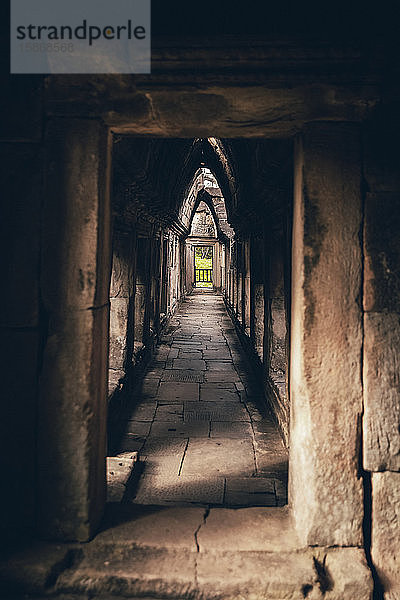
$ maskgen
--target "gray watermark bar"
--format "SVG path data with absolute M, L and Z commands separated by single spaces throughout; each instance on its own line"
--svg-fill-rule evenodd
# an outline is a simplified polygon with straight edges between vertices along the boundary
M 15 74 L 62 74 L 151 73 L 151 11 L 150 0 L 11 0 L 11 30 L 10 41 L 11 58 L 10 73 Z

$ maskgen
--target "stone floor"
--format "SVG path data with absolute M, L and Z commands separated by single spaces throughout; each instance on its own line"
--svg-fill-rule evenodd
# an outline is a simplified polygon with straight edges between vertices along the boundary
M 215 293 L 204 292 L 191 294 L 176 313 L 142 382 L 134 392 L 119 452 L 138 451 L 143 465 L 143 472 L 134 493 L 133 503 L 141 505 L 186 506 L 197 505 L 234 507 L 267 506 L 283 506 L 287 500 L 287 452 L 275 425 L 266 408 L 222 299 Z
M 265 408 L 221 298 L 213 293 L 189 296 L 176 315 L 139 389 L 133 395 L 127 428 L 119 451 L 128 453 L 124 460 L 114 460 L 109 468 L 126 473 L 134 451 L 138 451 L 145 466 L 132 501 L 124 492 L 124 501 L 109 501 L 97 536 L 87 543 L 58 544 L 36 541 L 18 546 L 6 545 L 4 559 L 0 561 L 0 598 L 19 600 L 117 600 L 121 598 L 135 600 L 284 600 L 305 598 L 319 600 L 369 600 L 372 596 L 372 579 L 362 548 L 305 547 L 297 537 L 288 506 L 278 506 L 286 503 L 287 454 L 272 420 Z

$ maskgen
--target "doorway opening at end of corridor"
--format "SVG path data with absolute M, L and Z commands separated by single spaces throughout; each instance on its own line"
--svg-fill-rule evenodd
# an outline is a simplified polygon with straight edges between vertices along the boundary
M 196 246 L 194 254 L 195 266 L 195 287 L 200 289 L 204 288 L 213 289 L 213 250 L 212 246 Z

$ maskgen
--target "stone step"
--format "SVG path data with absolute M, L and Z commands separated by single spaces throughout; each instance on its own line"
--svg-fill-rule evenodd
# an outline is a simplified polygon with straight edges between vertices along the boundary
M 0 568 L 0 596 L 10 600 L 14 597 L 35 598 L 56 598 L 64 600 L 111 600 L 115 598 L 174 600 L 315 600 L 370 600 L 372 588 L 372 579 L 361 548 L 344 548 L 302 547 L 295 536 L 287 508 L 216 509 L 184 508 L 164 509 L 149 507 L 140 511 L 136 507 L 111 505 L 100 532 L 91 542 L 83 544 L 37 545 L 11 556 Z
M 360 548 L 310 549 L 294 552 L 230 551 L 213 550 L 200 551 L 177 548 L 142 547 L 129 544 L 117 545 L 103 549 L 104 554 L 85 556 L 78 565 L 64 571 L 58 578 L 52 592 L 62 597 L 121 598 L 152 597 L 167 600 L 291 600 L 308 598 L 330 600 L 368 600 L 371 593 L 371 579 Z

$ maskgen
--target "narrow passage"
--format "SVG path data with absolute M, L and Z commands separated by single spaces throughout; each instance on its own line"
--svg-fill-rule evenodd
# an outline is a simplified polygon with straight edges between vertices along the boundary
M 197 292 L 187 297 L 171 321 L 154 358 L 143 380 L 134 393 L 125 431 L 119 452 L 138 450 L 144 467 L 133 500 L 134 504 L 174 506 L 196 505 L 237 507 L 258 506 L 282 506 L 287 502 L 287 453 L 279 433 L 265 405 L 221 296 L 208 292 Z

